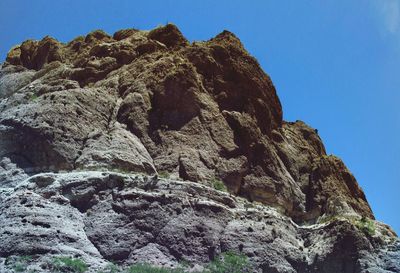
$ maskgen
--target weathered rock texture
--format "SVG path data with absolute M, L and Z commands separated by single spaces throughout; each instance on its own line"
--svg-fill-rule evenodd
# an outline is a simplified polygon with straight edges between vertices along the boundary
M 110 36 L 102 31 L 96 31 L 65 44 L 49 37 L 39 41 L 28 40 L 10 51 L 0 73 L 0 242 L 0 257 L 36 253 L 37 266 L 53 255 L 71 254 L 81 256 L 98 268 L 110 260 L 125 264 L 144 261 L 174 266 L 182 259 L 199 264 L 206 262 L 222 251 L 232 250 L 245 252 L 262 272 L 399 272 L 399 243 L 389 228 L 376 222 L 376 235 L 366 234 L 358 229 L 354 223 L 361 217 L 374 218 L 364 194 L 354 177 L 337 157 L 328 155 L 316 131 L 300 121 L 286 122 L 282 120 L 282 109 L 273 84 L 254 58 L 249 55 L 235 34 L 225 31 L 208 41 L 189 43 L 174 25 L 170 24 L 150 31 L 122 30 Z M 217 179 L 223 181 L 231 194 L 222 193 L 211 188 Z M 157 174 L 169 173 L 171 179 L 158 181 Z M 329 218 L 337 220 L 307 227 Z

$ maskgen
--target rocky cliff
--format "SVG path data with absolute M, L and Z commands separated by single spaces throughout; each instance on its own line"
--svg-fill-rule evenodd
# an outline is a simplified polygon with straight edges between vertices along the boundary
M 51 273 L 49 262 L 55 256 L 81 257 L 89 266 L 89 272 L 97 272 L 110 261 L 123 266 L 140 262 L 161 266 L 175 267 L 184 260 L 199 268 L 223 252 L 230 251 L 244 254 L 259 272 L 400 272 L 400 243 L 389 227 L 376 221 L 363 192 L 354 177 L 339 158 L 327 154 L 318 133 L 301 121 L 283 122 L 281 104 L 271 81 L 235 35 L 226 31 L 207 41 L 189 43 L 174 25 L 170 24 L 150 31 L 122 30 L 111 36 L 99 30 L 64 44 L 48 36 L 40 41 L 28 40 L 10 50 L 0 73 L 0 272 L 13 272 L 12 261 L 26 254 L 31 258 L 25 269 Z

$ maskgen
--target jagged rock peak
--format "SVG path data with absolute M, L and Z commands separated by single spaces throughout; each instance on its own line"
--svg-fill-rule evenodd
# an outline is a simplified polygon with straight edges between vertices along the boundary
M 205 183 L 218 179 L 223 181 L 231 193 L 278 207 L 297 221 L 313 220 L 326 213 L 335 213 L 330 207 L 340 208 L 348 212 L 373 217 L 365 197 L 354 178 L 340 160 L 327 156 L 318 134 L 302 122 L 290 123 L 283 122 L 281 104 L 271 81 L 254 58 L 249 55 L 237 37 L 226 30 L 206 42 L 189 43 L 176 26 L 169 24 L 150 31 L 128 29 L 117 31 L 112 37 L 99 29 L 65 44 L 47 36 L 40 41 L 27 40 L 10 51 L 3 67 L 3 74 L 23 82 L 13 90 L 4 85 L 0 97 L 16 100 L 14 104 L 4 104 L 0 122 L 4 127 L 4 138 L 15 145 L 4 147 L 2 156 L 10 154 L 17 164 L 30 170 L 92 168 L 99 166 L 147 172 L 167 172 L 182 179 Z M 16 97 L 13 93 L 29 94 L 38 98 L 33 102 L 26 98 Z M 31 144 L 35 145 L 30 149 L 21 148 Z
M 64 44 L 48 36 L 39 41 L 28 40 L 10 50 L 0 72 L 0 242 L 0 272 L 6 272 L 10 258 L 32 253 L 34 260 L 32 269 L 52 272 L 47 260 L 54 255 L 78 256 L 93 264 L 90 273 L 112 261 L 124 265 L 147 261 L 156 265 L 175 266 L 182 260 L 201 265 L 225 251 L 243 252 L 255 264 L 259 272 L 312 272 L 317 273 L 392 272 L 399 269 L 400 244 L 389 227 L 376 221 L 364 194 L 354 177 L 339 158 L 327 154 L 318 132 L 301 121 L 287 122 L 282 119 L 282 108 L 272 81 L 235 35 L 226 30 L 207 41 L 189 43 L 176 26 L 170 24 L 148 31 L 125 29 L 109 35 L 99 29 Z

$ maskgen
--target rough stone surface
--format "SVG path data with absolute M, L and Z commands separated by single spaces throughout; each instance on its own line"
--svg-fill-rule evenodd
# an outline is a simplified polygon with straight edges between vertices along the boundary
M 10 159 L 8 158 L 3 158 L 0 162 L 0 184 L 2 188 L 6 188 L 7 187 L 12 188 L 16 186 L 20 182 L 29 176 L 24 172 L 24 171 L 16 166 L 16 164 L 12 163 Z
M 375 222 L 375 235 L 366 234 L 353 223 L 361 216 L 345 217 L 309 226 L 300 226 L 273 208 L 238 197 L 198 183 L 147 176 L 111 172 L 84 171 L 60 174 L 46 173 L 31 176 L 14 188 L 14 192 L 3 199 L 0 205 L 0 241 L 0 257 L 31 254 L 34 260 L 31 264 L 31 268 L 39 267 L 45 273 L 51 256 L 68 255 L 81 258 L 91 265 L 93 272 L 103 267 L 110 261 L 124 265 L 148 261 L 159 266 L 174 267 L 184 260 L 194 265 L 208 262 L 222 252 L 235 251 L 244 253 L 261 272 L 395 272 L 388 269 L 399 269 L 399 242 L 388 226 Z M 376 271 L 365 271 L 371 269 L 376 267 Z
M 245 253 L 261 272 L 399 272 L 399 242 L 389 227 L 373 221 L 374 217 L 363 192 L 356 180 L 340 159 L 327 154 L 318 133 L 301 121 L 287 122 L 282 119 L 282 108 L 271 80 L 234 34 L 226 31 L 207 41 L 190 43 L 174 25 L 169 24 L 150 31 L 127 29 L 116 32 L 112 37 L 99 29 L 64 45 L 50 36 L 38 41 L 29 40 L 11 49 L 0 71 L 0 242 L 0 271 L 9 270 L 9 261 L 20 255 L 34 255 L 32 269 L 51 270 L 47 265 L 52 255 L 80 256 L 90 264 L 93 272 L 111 260 L 124 265 L 145 261 L 164 266 L 176 266 L 179 261 L 186 260 L 200 266 L 224 251 L 231 250 Z M 362 218 L 370 218 L 376 230 L 375 235 L 368 234 L 358 225 Z M 212 188 L 221 180 L 230 193 L 223 193 Z

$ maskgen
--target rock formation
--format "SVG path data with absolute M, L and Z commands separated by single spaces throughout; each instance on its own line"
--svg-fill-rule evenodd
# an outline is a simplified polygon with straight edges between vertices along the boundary
M 64 44 L 50 37 L 38 41 L 28 40 L 10 50 L 0 72 L 0 266 L 0 272 L 13 272 L 9 265 L 10 259 L 23 255 L 32 255 L 30 268 L 48 272 L 48 261 L 54 256 L 81 256 L 90 266 L 89 271 L 96 272 L 109 261 L 124 265 L 141 262 L 174 267 L 183 260 L 199 266 L 213 259 L 221 252 L 232 251 L 244 253 L 260 272 L 400 272 L 400 243 L 389 227 L 376 221 L 363 192 L 356 180 L 340 159 L 327 153 L 316 131 L 300 121 L 283 122 L 281 105 L 272 82 L 234 34 L 225 31 L 208 41 L 190 43 L 173 24 L 169 24 L 150 31 L 122 30 L 111 36 L 99 30 Z M 228 192 L 219 191 L 214 185 L 224 183 Z

